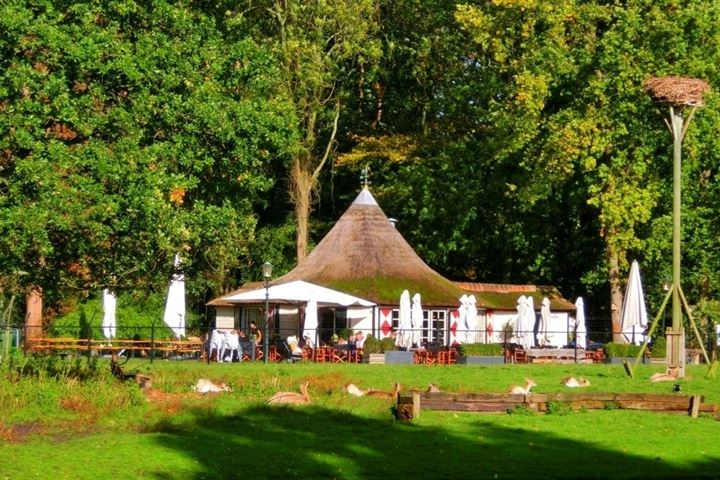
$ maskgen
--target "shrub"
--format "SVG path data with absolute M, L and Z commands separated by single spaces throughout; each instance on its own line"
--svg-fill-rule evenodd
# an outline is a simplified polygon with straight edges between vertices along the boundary
M 460 345 L 460 356 L 503 356 L 503 346 L 499 344 L 471 343 L 473 344 L 464 344 Z
M 637 345 L 632 344 L 612 343 L 608 343 L 604 345 L 604 349 L 606 356 L 611 357 L 636 357 L 639 352 L 641 347 Z
M 155 329 L 155 338 L 160 339 L 174 338 L 174 335 L 162 320 L 165 306 L 165 299 L 163 293 L 147 294 L 140 292 L 124 292 L 118 296 L 116 316 L 117 320 L 117 338 L 128 338 L 147 339 L 151 337 L 153 324 Z M 89 330 L 91 338 L 98 339 L 104 338 L 101 326 L 103 315 L 102 304 L 98 295 L 85 301 L 75 304 L 75 308 L 63 315 L 56 318 L 48 332 L 51 336 L 64 337 L 87 338 Z M 200 316 L 188 309 L 186 313 L 186 332 L 188 336 L 195 335 L 201 331 L 200 322 Z
M 665 337 L 660 336 L 654 339 L 652 344 L 651 357 L 656 358 L 664 358 L 666 355 L 667 346 Z
M 368 335 L 365 341 L 363 348 L 363 353 L 369 354 L 370 353 L 383 353 L 389 351 L 397 350 L 397 347 L 394 342 L 394 339 L 390 338 L 378 339 L 371 335 Z

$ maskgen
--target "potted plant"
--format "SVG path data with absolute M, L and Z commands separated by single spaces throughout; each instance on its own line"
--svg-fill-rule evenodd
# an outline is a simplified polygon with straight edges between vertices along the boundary
M 463 364 L 504 364 L 503 345 L 501 344 L 470 343 L 472 344 L 464 344 L 460 345 L 458 363 Z
M 367 336 L 363 349 L 363 363 L 370 363 L 397 364 L 413 364 L 413 351 L 399 351 L 396 346 L 393 338 L 376 339 L 371 335 Z

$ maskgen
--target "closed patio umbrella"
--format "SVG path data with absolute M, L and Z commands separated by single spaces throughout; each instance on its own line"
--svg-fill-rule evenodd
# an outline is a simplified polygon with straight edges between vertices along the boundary
M 174 263 L 176 271 L 173 275 L 170 283 L 163 320 L 171 329 L 177 338 L 185 336 L 185 316 L 186 312 L 185 303 L 185 290 L 184 275 L 177 272 L 180 265 L 180 259 L 176 253 Z
M 582 297 L 578 297 L 575 303 L 576 309 L 576 332 L 576 345 L 580 348 L 586 349 L 586 327 L 585 322 L 584 303 Z
M 411 315 L 412 331 L 411 344 L 417 347 L 421 346 L 422 340 L 423 318 L 423 312 L 421 304 L 421 297 L 419 293 L 416 293 L 413 297 L 412 302 Z
M 528 346 L 525 348 L 530 348 L 535 346 L 534 335 L 536 320 L 533 297 L 527 295 L 526 300 L 526 305 L 525 314 L 524 329 L 526 332 L 526 342 Z
M 468 298 L 466 294 L 464 294 L 459 298 L 460 304 L 458 309 L 457 328 L 457 332 L 456 337 L 463 343 L 467 343 L 466 319 L 468 306 L 467 303 Z
M 469 295 L 468 298 L 466 320 L 467 335 L 466 338 L 467 343 L 473 343 L 477 342 L 478 332 L 478 317 L 477 312 L 476 299 L 474 295 Z
M 107 339 L 116 338 L 116 298 L 113 292 L 106 288 L 102 293 L 103 319 L 102 324 L 103 334 Z
M 399 315 L 398 328 L 395 343 L 398 347 L 407 349 L 412 346 L 412 331 L 410 294 L 409 294 L 408 290 L 404 290 L 401 295 L 399 305 Z
M 631 268 L 624 298 L 621 316 L 621 330 L 624 337 L 629 343 L 642 344 L 645 338 L 644 332 L 648 324 L 648 320 L 642 285 L 638 261 L 633 261 Z
M 549 330 L 551 314 L 550 309 L 550 302 L 548 298 L 544 297 L 542 301 L 541 314 L 541 322 L 538 331 L 539 340 L 541 345 L 545 345 L 550 343 Z
M 303 338 L 309 338 L 313 343 L 313 347 L 318 346 L 317 337 L 318 324 L 317 305 L 317 300 L 312 299 L 307 302 L 305 309 L 305 319 L 303 329 Z

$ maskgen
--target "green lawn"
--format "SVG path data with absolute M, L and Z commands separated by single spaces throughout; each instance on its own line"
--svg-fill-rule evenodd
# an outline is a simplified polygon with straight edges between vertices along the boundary
M 341 388 L 346 383 L 389 390 L 396 380 L 406 388 L 425 388 L 430 381 L 449 392 L 501 392 L 531 376 L 538 384 L 536 392 L 564 391 L 560 381 L 566 375 L 585 375 L 591 380 L 591 392 L 671 392 L 672 383 L 651 383 L 646 379 L 661 366 L 640 366 L 635 380 L 627 378 L 621 366 L 577 365 L 440 366 L 204 364 L 197 362 L 134 362 L 134 366 L 152 377 L 159 399 L 147 402 L 133 385 L 124 385 L 104 377 L 81 382 L 64 375 L 59 380 L 7 376 L 0 385 L 0 479 L 53 478 L 90 479 L 334 478 L 343 479 L 417 478 L 424 479 L 451 478 L 616 478 L 720 478 L 720 423 L 713 418 L 620 410 L 588 411 L 549 415 L 521 412 L 510 414 L 483 414 L 424 411 L 411 425 L 394 422 L 388 401 L 344 395 Z M 688 367 L 688 377 L 680 382 L 683 394 L 702 393 L 709 402 L 720 403 L 720 380 L 703 378 L 707 367 Z M 296 390 L 301 380 L 309 380 L 313 405 L 299 407 L 267 406 L 264 401 L 277 390 Z M 199 396 L 189 389 L 200 376 L 229 383 L 234 392 L 213 396 Z

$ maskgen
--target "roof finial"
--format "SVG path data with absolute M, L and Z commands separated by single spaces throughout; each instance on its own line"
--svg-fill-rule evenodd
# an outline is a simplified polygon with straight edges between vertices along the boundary
M 369 166 L 365 166 L 361 171 L 360 178 L 363 188 L 368 188 L 368 187 L 371 182 L 369 180 Z

